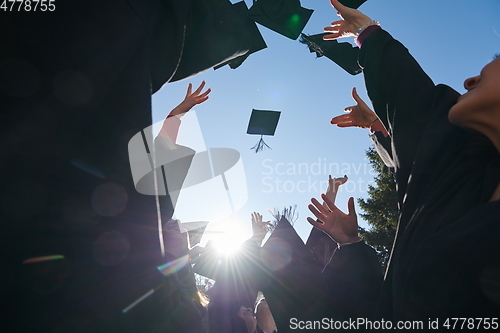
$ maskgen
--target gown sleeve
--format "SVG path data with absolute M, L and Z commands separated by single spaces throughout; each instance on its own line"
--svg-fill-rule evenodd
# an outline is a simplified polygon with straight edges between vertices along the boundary
M 435 118 L 436 105 L 442 97 L 440 86 L 435 86 L 433 82 L 403 45 L 382 29 L 376 29 L 364 40 L 359 56 L 359 61 L 364 70 L 365 81 L 367 90 L 375 111 L 388 131 L 389 135 L 388 139 L 383 139 L 378 135 L 371 136 L 375 146 L 387 165 L 395 168 L 401 203 L 417 153 L 428 126 Z M 448 87 L 452 92 L 447 96 L 452 106 L 460 95 Z
M 365 318 L 369 318 L 374 315 L 374 311 L 380 292 L 383 278 L 382 273 L 382 268 L 376 254 L 375 250 L 363 241 L 340 247 L 336 250 L 327 266 L 323 269 L 323 276 L 328 286 L 328 295 L 327 299 L 332 300 L 329 305 L 334 312 L 343 315 L 345 319 L 351 317 Z

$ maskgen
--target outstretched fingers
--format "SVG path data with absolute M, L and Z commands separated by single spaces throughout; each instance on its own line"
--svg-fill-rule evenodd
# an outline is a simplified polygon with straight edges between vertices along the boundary
M 343 20 L 339 20 L 331 23 L 331 26 L 327 27 L 324 28 L 324 32 L 326 32 L 331 33 L 322 37 L 325 40 L 329 40 L 336 39 L 342 37 L 343 33 L 342 31 L 343 27 L 344 23 L 345 24 Z
M 208 99 L 208 95 L 211 91 L 211 88 L 209 88 L 209 89 L 199 96 L 199 98 L 203 98 L 207 97 Z
M 326 216 L 333 210 L 329 209 L 330 207 L 330 206 L 327 208 L 316 199 L 314 198 L 312 198 L 311 201 L 316 207 L 322 215 Z M 322 198 L 325 196 L 326 198 L 326 195 L 325 194 L 321 194 Z
M 321 196 L 324 201 L 326 204 L 329 210 L 333 212 L 334 211 L 339 209 L 335 206 L 335 205 L 328 197 L 326 194 L 322 194 Z
M 254 224 L 256 224 L 262 222 L 262 215 L 256 212 L 253 212 L 251 215 L 253 225 Z
M 202 81 L 202 82 L 199 87 L 198 87 L 194 93 L 195 95 L 199 95 L 203 89 L 205 85 L 205 81 Z
M 335 183 L 341 185 L 347 182 L 348 178 L 347 174 L 346 176 L 345 174 L 344 176 L 339 178 L 335 178 Z
M 324 223 L 325 219 L 326 216 L 319 212 L 317 208 L 314 205 L 310 204 L 309 203 L 308 207 L 311 212 L 315 215 L 317 219 Z M 310 222 L 309 219 L 311 218 L 308 218 L 309 223 Z
M 351 119 L 350 114 L 344 114 L 342 115 L 336 116 L 331 119 L 330 123 L 332 124 L 336 124 L 350 121 Z
M 352 216 L 356 216 L 355 206 L 354 202 L 354 198 L 352 197 L 350 197 L 348 201 L 348 215 Z
M 330 123 L 334 125 L 337 125 L 337 127 L 351 127 L 355 126 L 355 122 L 351 115 L 349 114 L 345 114 L 347 115 L 343 115 L 335 117 L 331 119 Z
M 307 220 L 312 226 L 320 230 L 323 230 L 324 225 L 326 225 L 322 221 L 318 219 L 319 220 L 315 220 L 312 218 L 308 217 Z

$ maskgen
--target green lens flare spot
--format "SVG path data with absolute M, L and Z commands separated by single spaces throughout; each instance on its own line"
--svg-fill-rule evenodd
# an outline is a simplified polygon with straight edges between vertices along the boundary
M 301 22 L 301 18 L 299 14 L 298 13 L 294 13 L 288 20 L 288 25 L 291 26 L 300 26 Z

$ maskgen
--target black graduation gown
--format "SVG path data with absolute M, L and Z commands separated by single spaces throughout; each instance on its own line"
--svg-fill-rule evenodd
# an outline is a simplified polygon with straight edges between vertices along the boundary
M 487 202 L 500 179 L 498 163 L 498 153 L 489 141 L 481 135 L 464 130 L 451 124 L 447 117 L 448 111 L 460 95 L 448 86 L 434 84 L 409 53 L 406 48 L 382 29 L 378 29 L 366 38 L 361 49 L 359 60 L 364 70 L 367 90 L 376 112 L 388 130 L 390 138 L 373 137 L 377 149 L 388 166 L 395 167 L 399 203 L 401 212 L 395 245 L 393 249 L 380 303 L 379 316 L 396 320 L 423 320 L 426 324 L 429 318 L 498 316 L 500 309 L 499 287 L 500 283 L 500 242 L 500 202 Z
M 0 124 L 0 195 L 2 300 L 4 305 L 0 314 L 3 326 L 20 331 L 69 331 L 68 327 L 95 332 L 123 332 L 123 309 L 163 281 L 163 277 L 154 267 L 166 263 L 160 253 L 157 208 L 154 196 L 137 193 L 132 179 L 127 146 L 132 136 L 151 125 L 151 94 L 167 82 L 197 73 L 199 63 L 181 62 L 181 53 L 195 41 L 184 41 L 186 34 L 198 28 L 198 22 L 189 15 L 193 0 L 144 0 L 78 1 L 53 1 L 56 10 L 34 11 L 35 3 L 31 2 L 31 11 L 19 10 L 19 4 L 11 11 L 0 11 L 0 29 L 3 35 L 0 50 L 0 102 L 2 117 Z M 167 196 L 159 196 L 162 219 L 168 221 L 174 210 Z M 22 264 L 26 259 L 64 255 L 64 259 Z M 198 48 L 194 54 L 203 55 Z
M 346 245 L 335 251 L 326 267 L 315 260 L 313 252 L 305 245 L 286 219 L 281 219 L 271 236 L 260 250 L 260 261 L 252 266 L 254 272 L 250 275 L 254 280 L 257 289 L 263 292 L 274 318 L 279 332 L 293 332 L 299 327 L 306 327 L 316 320 L 316 328 L 309 331 L 319 332 L 330 324 L 330 320 L 347 320 L 351 318 L 370 318 L 373 314 L 374 305 L 378 297 L 382 278 L 382 271 L 374 249 L 367 245 L 362 241 L 356 244 Z M 309 246 L 314 246 L 311 238 L 308 242 Z M 252 251 L 258 251 L 258 247 L 254 247 Z M 317 241 L 320 237 L 313 237 Z M 322 322 L 325 317 L 327 322 Z

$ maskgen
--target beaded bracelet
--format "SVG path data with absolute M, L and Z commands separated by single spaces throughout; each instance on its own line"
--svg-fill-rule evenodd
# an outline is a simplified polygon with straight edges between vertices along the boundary
M 380 26 L 380 22 L 373 20 L 369 22 L 360 27 L 357 31 L 356 29 L 356 33 L 358 36 L 368 27 L 374 25 Z

